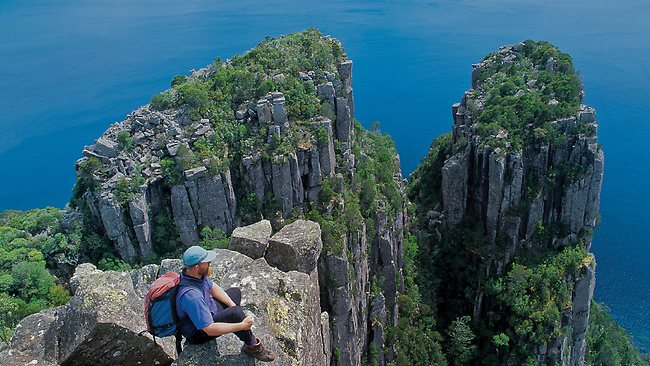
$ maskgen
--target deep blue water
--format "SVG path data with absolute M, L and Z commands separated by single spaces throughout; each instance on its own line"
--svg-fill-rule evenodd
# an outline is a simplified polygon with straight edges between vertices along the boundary
M 599 136 L 606 153 L 606 174 L 601 199 L 602 225 L 597 229 L 593 249 L 598 261 L 596 299 L 609 305 L 615 318 L 629 331 L 642 350 L 650 353 L 650 281 L 649 210 L 650 141 L 650 3 L 644 0 L 605 1 L 601 0 L 532 1 L 528 0 L 390 1 L 261 1 L 167 0 L 0 0 L 0 210 L 63 206 L 69 198 L 74 179 L 74 161 L 80 157 L 83 146 L 92 143 L 107 126 L 149 100 L 151 95 L 167 88 L 171 77 L 208 64 L 217 56 L 224 59 L 253 47 L 267 35 L 278 36 L 313 26 L 342 40 L 354 64 L 355 116 L 366 126 L 376 120 L 395 139 L 405 175 L 411 172 L 426 153 L 432 139 L 451 129 L 451 104 L 459 100 L 470 83 L 471 64 L 499 46 L 527 39 L 546 39 L 572 55 L 585 83 L 586 103 L 596 107 L 600 124 Z

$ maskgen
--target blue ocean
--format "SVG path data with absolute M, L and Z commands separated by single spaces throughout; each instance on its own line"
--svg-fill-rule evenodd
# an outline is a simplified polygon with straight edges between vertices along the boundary
M 601 199 L 602 224 L 597 230 L 592 248 L 598 261 L 596 299 L 607 304 L 614 318 L 632 334 L 641 351 L 650 352 L 650 208 L 650 62 L 650 2 L 643 0 L 544 0 L 466 0 L 444 1 L 407 0 L 251 1 L 182 0 L 0 0 L 0 210 L 66 205 L 74 182 L 74 161 L 80 157 L 84 145 L 89 145 L 110 125 L 169 86 L 172 77 L 211 63 L 218 55 L 222 60 L 252 48 L 267 35 L 274 37 L 314 26 L 341 40 L 354 64 L 354 87 L 357 118 L 366 126 L 380 120 L 382 130 L 393 136 L 401 157 L 403 174 L 408 175 L 426 154 L 432 139 L 451 129 L 451 107 L 470 86 L 471 65 L 500 46 L 528 39 L 547 40 L 572 56 L 584 82 L 586 103 L 596 108 L 600 124 L 599 135 L 606 154 L 605 178 Z

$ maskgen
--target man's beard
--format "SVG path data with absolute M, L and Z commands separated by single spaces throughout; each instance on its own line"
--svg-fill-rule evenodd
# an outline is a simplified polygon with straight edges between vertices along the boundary
M 201 270 L 201 271 L 200 275 L 205 276 L 206 276 L 210 277 L 212 274 L 212 269 L 210 263 L 205 270 Z

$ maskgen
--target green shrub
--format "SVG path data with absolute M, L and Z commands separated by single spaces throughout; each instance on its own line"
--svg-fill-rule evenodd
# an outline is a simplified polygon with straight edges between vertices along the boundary
M 93 178 L 93 174 L 103 168 L 102 162 L 98 158 L 90 157 L 79 165 L 79 169 L 77 171 L 77 178 L 73 188 L 72 196 L 70 202 L 72 207 L 75 208 L 79 206 L 79 201 L 85 192 L 90 189 L 95 189 L 97 184 Z
M 228 249 L 229 244 L 230 240 L 219 228 L 212 228 L 205 226 L 201 231 L 201 246 L 206 249 Z
M 177 107 L 178 104 L 174 90 L 168 90 L 153 96 L 150 102 L 152 108 L 155 110 L 161 111 Z
M 315 125 L 313 129 L 314 136 L 318 145 L 325 145 L 329 142 L 329 138 L 326 128 L 321 125 Z
M 180 243 L 179 236 L 174 219 L 170 210 L 168 208 L 155 215 L 153 221 L 154 225 L 153 226 L 152 237 L 156 253 L 161 257 L 176 257 L 182 247 Z
M 187 105 L 189 108 L 189 112 L 188 117 L 193 120 L 197 120 L 204 117 L 212 103 L 208 90 L 206 85 L 198 82 L 189 82 L 178 85 L 176 89 L 178 97 L 178 102 L 183 105 Z
M 127 131 L 121 131 L 117 134 L 118 148 L 121 150 L 127 152 L 131 152 L 135 146 L 134 140 L 130 133 Z
M 650 365 L 647 358 L 640 354 L 632 342 L 631 338 L 623 328 L 614 321 L 608 313 L 607 307 L 603 304 L 592 302 L 589 318 L 589 325 L 587 331 L 587 341 L 586 364 L 591 365 Z
M 98 262 L 97 268 L 104 271 L 129 271 L 134 268 L 128 263 L 127 263 L 113 255 L 109 254 L 104 257 Z
M 130 178 L 125 177 L 117 181 L 114 192 L 117 202 L 123 206 L 134 200 L 142 191 L 142 187 L 145 183 L 145 179 L 140 174 L 136 173 Z
M 182 75 L 176 75 L 172 78 L 171 85 L 172 88 L 179 85 L 183 84 L 187 82 L 187 77 L 186 77 Z

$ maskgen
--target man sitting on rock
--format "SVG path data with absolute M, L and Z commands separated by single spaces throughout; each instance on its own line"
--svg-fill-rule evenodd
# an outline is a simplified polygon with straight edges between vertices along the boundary
M 177 313 L 180 321 L 180 330 L 189 343 L 194 344 L 204 343 L 221 335 L 229 333 L 233 333 L 243 342 L 242 351 L 258 360 L 267 362 L 275 360 L 276 355 L 271 351 L 266 349 L 260 340 L 254 336 L 251 330 L 253 323 L 253 317 L 245 315 L 240 305 L 241 293 L 239 288 L 231 288 L 224 290 L 209 279 L 211 272 L 210 263 L 216 258 L 216 252 L 206 250 L 198 246 L 192 246 L 185 251 L 183 255 L 184 268 L 181 275 L 181 280 L 187 280 L 196 284 L 198 288 L 192 287 L 184 291 L 179 291 L 176 300 Z

